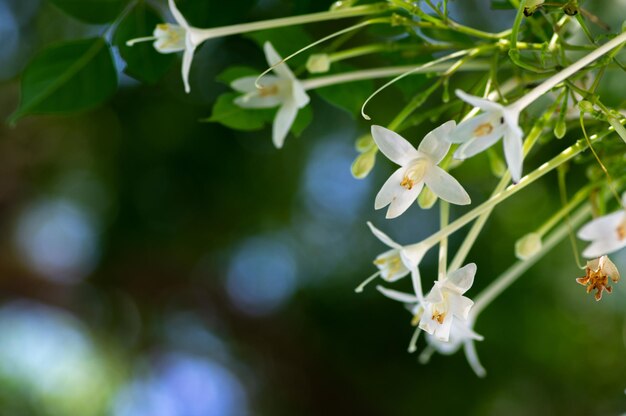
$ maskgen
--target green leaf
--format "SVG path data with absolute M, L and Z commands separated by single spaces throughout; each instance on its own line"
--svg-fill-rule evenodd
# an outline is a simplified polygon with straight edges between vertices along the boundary
M 45 49 L 30 62 L 24 71 L 21 82 L 21 99 L 19 107 L 10 117 L 9 121 L 13 123 L 18 119 L 28 114 L 65 113 L 92 108 L 100 104 L 113 94 L 117 88 L 117 76 L 109 45 L 101 38 L 88 39 L 58 44 Z
M 349 82 L 316 89 L 319 96 L 332 105 L 348 112 L 353 116 L 359 114 L 362 106 L 365 101 L 374 91 L 374 84 L 372 80 L 364 80 L 362 81 Z M 333 64 L 334 69 L 340 69 L 340 72 L 348 72 L 355 69 L 347 65 Z
M 300 26 L 288 26 L 285 27 L 254 32 L 244 35 L 255 42 L 262 48 L 264 43 L 267 41 L 271 42 L 274 47 L 279 54 L 283 58 L 312 43 L 312 39 L 304 29 Z M 300 65 L 304 65 L 308 57 L 312 51 L 311 49 L 306 52 L 298 55 L 286 63 L 293 69 Z
M 240 94 L 230 92 L 221 95 L 214 105 L 211 116 L 200 121 L 209 122 L 217 122 L 225 126 L 236 130 L 247 131 L 253 131 L 262 129 L 267 124 L 271 125 L 277 112 L 278 108 L 262 109 L 245 109 L 238 106 L 234 103 L 235 98 Z M 290 130 L 295 136 L 299 136 L 312 120 L 312 109 L 308 106 L 299 110 L 298 114 Z
M 310 106 L 306 106 L 298 111 L 298 113 L 290 130 L 294 136 L 299 137 L 304 130 L 311 122 L 313 118 L 313 113 Z
M 94 24 L 103 24 L 114 20 L 123 11 L 124 7 L 128 4 L 129 0 L 50 0 L 50 2 L 69 15 L 82 21 Z
M 196 27 L 207 28 L 227 25 L 244 22 L 250 10 L 257 4 L 258 0 L 217 1 L 203 0 L 176 0 L 176 5 L 191 25 Z
M 143 3 L 139 3 L 132 9 L 120 23 L 116 29 L 112 39 L 113 44 L 117 46 L 120 54 L 126 64 L 124 72 L 134 78 L 147 83 L 155 83 L 166 73 L 175 59 L 174 54 L 163 54 L 156 51 L 151 42 L 141 42 L 130 47 L 126 45 L 126 41 L 135 38 L 150 36 L 154 30 L 155 26 L 163 21 L 159 14 L 151 7 Z
M 213 107 L 211 117 L 202 121 L 216 122 L 233 129 L 247 131 L 252 131 L 261 129 L 267 123 L 272 121 L 276 110 L 272 109 L 244 109 L 236 105 L 234 101 L 239 94 L 230 92 L 221 95 L 215 103 Z
M 224 83 L 224 84 L 229 85 L 235 80 L 241 78 L 249 76 L 258 76 L 261 72 L 253 68 L 242 66 L 233 66 L 235 67 L 230 67 L 225 70 L 217 76 L 217 80 Z

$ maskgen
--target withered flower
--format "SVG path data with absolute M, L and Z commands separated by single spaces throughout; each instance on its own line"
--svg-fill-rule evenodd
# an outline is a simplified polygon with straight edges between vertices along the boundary
M 608 285 L 609 278 L 615 283 L 619 282 L 620 276 L 619 271 L 613 262 L 606 255 L 587 262 L 586 269 L 586 275 L 575 280 L 582 285 L 587 286 L 587 293 L 590 293 L 594 290 L 596 290 L 595 299 L 597 301 L 601 300 L 603 291 L 612 292 L 612 287 Z

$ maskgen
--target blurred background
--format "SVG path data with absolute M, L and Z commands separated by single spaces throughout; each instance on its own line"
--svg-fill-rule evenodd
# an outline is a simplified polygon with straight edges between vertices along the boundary
M 369 125 L 313 96 L 313 121 L 300 137 L 289 136 L 281 151 L 272 148 L 270 127 L 256 132 L 238 132 L 214 123 L 202 123 L 217 96 L 228 89 L 214 78 L 231 64 L 244 64 L 264 69 L 264 56 L 249 38 L 233 37 L 207 42 L 197 53 L 191 72 L 192 94 L 183 94 L 177 59 L 161 82 L 144 86 L 125 75 L 120 61 L 120 91 L 101 108 L 75 115 L 26 117 L 13 127 L 0 123 L 0 415 L 200 416 L 205 415 L 396 415 L 419 414 L 523 415 L 614 415 L 626 412 L 626 283 L 619 284 L 598 303 L 573 280 L 581 274 L 565 241 L 487 308 L 475 327 L 486 339 L 476 347 L 489 376 L 478 380 L 460 352 L 450 357 L 436 355 L 426 367 L 405 351 L 412 332 L 411 317 L 402 306 L 381 296 L 371 285 L 359 296 L 352 290 L 375 270 L 372 259 L 387 248 L 372 236 L 364 223 L 370 220 L 400 242 L 410 244 L 438 229 L 438 211 L 413 207 L 399 219 L 389 221 L 373 209 L 373 197 L 394 167 L 383 157 L 365 181 L 350 176 L 356 138 L 367 132 Z M 43 46 L 57 40 L 102 33 L 106 28 L 79 24 L 44 0 L 0 0 L 0 118 L 4 121 L 19 103 L 19 72 Z M 468 296 L 474 296 L 514 261 L 513 242 L 542 223 L 560 205 L 555 196 L 556 176 L 552 175 L 498 207 L 468 259 L 478 264 L 477 281 Z M 222 24 L 327 10 L 330 1 L 250 1 L 233 12 L 219 12 L 224 2 L 207 1 Z M 454 18 L 489 31 L 510 28 L 514 11 L 490 9 L 488 1 L 452 1 Z M 485 168 L 487 156 L 483 153 L 455 171 L 476 203 L 485 199 L 498 180 Z M 585 2 L 584 6 L 616 29 L 623 23 L 626 1 Z M 381 95 L 370 111 L 375 123 L 386 124 L 401 107 L 398 90 Z M 602 96 L 606 102 L 621 102 L 626 94 L 623 72 L 608 73 Z M 533 154 L 524 165 L 532 168 L 579 137 L 572 135 Z M 337 22 L 308 25 L 305 30 L 317 38 L 348 23 Z M 425 283 L 435 274 L 434 250 L 422 264 Z M 414 141 L 434 126 L 425 122 L 405 134 Z M 626 252 L 612 257 L 626 274 Z M 364 68 L 379 65 L 376 57 L 359 61 Z M 399 282 L 394 288 L 409 290 L 409 282 Z M 460 233 L 451 239 L 453 248 L 461 242 Z M 471 82 L 471 73 L 454 79 Z M 465 209 L 452 209 L 455 217 Z

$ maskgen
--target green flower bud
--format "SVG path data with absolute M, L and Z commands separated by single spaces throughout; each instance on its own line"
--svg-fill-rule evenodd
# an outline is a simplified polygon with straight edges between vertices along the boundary
M 419 206 L 423 209 L 428 209 L 432 208 L 437 201 L 438 197 L 427 187 L 425 186 L 420 193 L 418 198 L 418 202 Z
M 567 131 L 566 122 L 562 119 L 558 119 L 553 131 L 556 138 L 559 139 L 563 138 Z
M 515 245 L 515 256 L 521 260 L 525 260 L 533 256 L 538 253 L 542 249 L 542 244 L 541 235 L 533 232 L 528 234 L 517 241 Z
M 374 167 L 376 158 L 376 151 L 367 151 L 367 152 L 360 154 L 354 161 L 351 167 L 351 172 L 353 176 L 357 179 L 362 179 L 366 177 Z
M 591 102 L 584 100 L 583 100 L 578 103 L 579 110 L 590 113 L 594 112 L 593 104 Z
M 313 73 L 323 73 L 327 72 L 330 68 L 331 62 L 328 54 L 314 54 L 309 56 L 306 65 L 308 72 Z
M 371 134 L 368 133 L 358 138 L 355 143 L 355 147 L 358 152 L 362 153 L 367 151 L 375 147 L 375 143 Z

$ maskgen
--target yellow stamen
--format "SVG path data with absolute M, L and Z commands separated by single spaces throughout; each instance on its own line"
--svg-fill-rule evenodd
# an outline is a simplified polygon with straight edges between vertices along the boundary
M 490 134 L 493 130 L 494 128 L 491 123 L 485 123 L 480 125 L 474 130 L 474 134 L 479 137 L 484 136 Z

